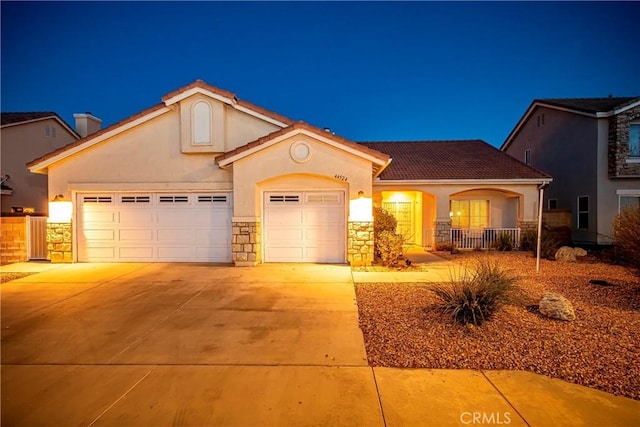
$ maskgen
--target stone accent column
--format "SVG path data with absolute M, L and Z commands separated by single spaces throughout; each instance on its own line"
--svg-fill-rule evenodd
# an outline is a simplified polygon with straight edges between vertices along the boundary
M 373 221 L 351 222 L 348 223 L 348 232 L 347 259 L 350 265 L 355 266 L 372 265 L 374 258 L 374 232 Z
M 438 220 L 434 221 L 434 228 L 435 232 L 434 236 L 435 240 L 435 245 L 437 248 L 438 244 L 449 243 L 451 242 L 451 224 L 449 219 L 445 220 Z
M 53 263 L 69 263 L 73 262 L 72 251 L 72 232 L 71 223 L 47 223 L 47 258 Z
M 232 222 L 232 260 L 235 266 L 253 266 L 262 262 L 261 241 L 261 226 L 260 222 Z
M 521 235 L 525 233 L 531 231 L 529 232 L 537 233 L 537 229 L 538 225 L 537 221 L 527 221 L 519 220 L 518 222 L 518 226 L 521 230 Z

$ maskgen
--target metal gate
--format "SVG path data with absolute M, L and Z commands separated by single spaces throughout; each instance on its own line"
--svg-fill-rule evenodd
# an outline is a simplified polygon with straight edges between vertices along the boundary
M 40 217 L 26 216 L 26 222 L 27 258 L 30 260 L 43 260 L 47 258 L 47 217 Z

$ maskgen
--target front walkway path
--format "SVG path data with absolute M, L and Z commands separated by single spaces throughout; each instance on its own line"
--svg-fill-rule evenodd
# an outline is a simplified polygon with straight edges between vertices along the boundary
M 103 425 L 286 426 L 438 426 L 491 425 L 569 426 L 636 425 L 640 417 L 640 402 L 524 372 L 371 368 L 367 364 L 358 318 L 351 272 L 348 266 L 308 265 L 265 265 L 254 268 L 236 268 L 197 264 L 61 264 L 1 286 L 2 354 L 1 381 L 2 425 L 33 426 Z

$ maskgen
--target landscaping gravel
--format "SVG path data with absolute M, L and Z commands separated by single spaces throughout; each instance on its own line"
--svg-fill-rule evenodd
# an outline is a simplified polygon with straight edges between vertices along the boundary
M 640 400 L 640 278 L 633 272 L 621 266 L 604 264 L 587 257 L 575 263 L 564 263 L 542 260 L 540 273 L 535 273 L 535 260 L 530 253 L 506 252 L 481 253 L 471 252 L 458 254 L 437 253 L 453 261 L 468 265 L 476 257 L 488 257 L 496 260 L 519 275 L 523 294 L 521 300 L 499 310 L 493 318 L 479 327 L 467 327 L 456 324 L 438 308 L 438 300 L 429 290 L 431 285 L 427 283 L 376 283 L 356 284 L 356 295 L 369 363 L 374 366 L 451 369 L 524 370 Z M 576 319 L 570 322 L 549 319 L 538 313 L 536 306 L 545 291 L 559 293 L 568 299 L 575 309 Z M 595 285 L 590 280 L 606 281 L 610 286 Z
M 25 277 L 30 275 L 34 273 L 25 273 L 4 272 L 0 273 L 0 283 L 4 283 L 24 277 Z

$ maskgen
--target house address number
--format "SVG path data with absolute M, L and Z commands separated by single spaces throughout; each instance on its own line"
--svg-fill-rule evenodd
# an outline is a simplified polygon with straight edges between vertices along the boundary
M 335 178 L 342 181 L 348 181 L 348 178 L 346 176 L 338 174 L 334 175 Z

